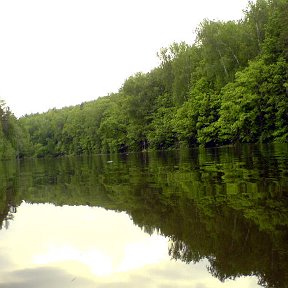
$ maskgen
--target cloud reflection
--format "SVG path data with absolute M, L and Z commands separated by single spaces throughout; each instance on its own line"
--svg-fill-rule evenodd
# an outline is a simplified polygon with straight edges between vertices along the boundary
M 194 265 L 170 260 L 168 254 L 168 239 L 160 235 L 154 234 L 150 236 L 134 225 L 128 215 L 95 207 L 57 207 L 45 204 L 35 205 L 24 203 L 19 207 L 14 221 L 8 231 L 1 231 L 0 256 L 0 288 L 47 288 L 69 288 L 73 287 L 90 288 L 123 288 L 165 288 L 180 287 L 184 288 L 249 287 L 257 287 L 256 280 L 248 277 L 232 283 L 222 283 L 210 275 L 206 268 L 208 261 L 202 261 Z
M 95 287 L 95 283 L 87 279 L 80 278 L 76 278 L 72 275 L 63 270 L 51 267 L 40 267 L 42 268 L 27 269 L 19 270 L 9 273 L 1 280 L 0 285 L 1 288 L 40 288 L 62 287 L 64 288 L 69 287 L 73 287 L 73 283 L 77 281 L 78 287 L 85 287 L 89 288 Z

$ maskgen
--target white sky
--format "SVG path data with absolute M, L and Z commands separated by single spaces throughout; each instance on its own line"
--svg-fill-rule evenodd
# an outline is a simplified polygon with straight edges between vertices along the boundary
M 118 91 L 125 79 L 139 71 L 147 72 L 159 64 L 156 55 L 160 48 L 169 46 L 173 41 L 185 41 L 191 45 L 195 36 L 194 32 L 198 25 L 204 18 L 221 20 L 240 19 L 243 15 L 242 10 L 246 8 L 248 0 L 124 0 L 0 0 L 0 98 L 4 99 L 16 116 L 32 113 L 45 111 L 51 108 L 73 105 Z

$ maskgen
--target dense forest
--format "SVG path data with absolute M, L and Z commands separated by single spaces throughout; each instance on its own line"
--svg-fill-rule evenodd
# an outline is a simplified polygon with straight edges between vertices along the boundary
M 288 142 L 288 29 L 288 0 L 258 0 L 249 4 L 241 19 L 237 21 L 213 21 L 205 19 L 198 27 L 196 41 L 191 45 L 184 43 L 174 43 L 158 52 L 160 65 L 147 73 L 137 73 L 126 80 L 117 92 L 80 105 L 58 109 L 53 109 L 41 114 L 26 115 L 17 121 L 9 110 L 1 109 L 2 125 L 1 138 L 1 156 L 6 158 L 10 155 L 34 155 L 38 157 L 74 154 L 158 150 L 200 145 L 211 146 L 236 143 L 275 142 Z

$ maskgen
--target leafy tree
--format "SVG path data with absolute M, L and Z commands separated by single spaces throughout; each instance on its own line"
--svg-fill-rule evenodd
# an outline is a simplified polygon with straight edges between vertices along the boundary
M 250 40 L 252 41 L 251 43 L 253 48 L 260 54 L 262 49 L 262 44 L 265 38 L 265 27 L 267 23 L 269 16 L 269 12 L 272 12 L 271 1 L 262 0 L 258 0 L 255 2 L 250 1 L 248 7 L 248 8 L 245 13 L 245 24 L 248 29 L 248 33 L 251 34 Z
M 165 94 L 158 97 L 156 103 L 157 109 L 153 115 L 153 119 L 149 127 L 148 137 L 149 147 L 152 149 L 168 149 L 175 146 L 176 142 L 176 136 L 173 130 L 173 121 L 175 114 L 177 108 L 173 107 L 172 100 L 169 94 Z
M 0 159 L 10 159 L 22 157 L 31 155 L 31 148 L 29 136 L 26 130 L 23 129 L 23 128 L 9 108 L 10 107 L 6 107 L 5 101 L 1 100 L 0 103 Z
M 272 139 L 272 135 L 276 128 L 275 114 L 279 117 L 278 125 L 282 127 L 280 123 L 284 123 L 282 106 L 284 103 L 280 100 L 286 97 L 285 80 L 286 82 L 287 64 L 282 60 L 267 66 L 263 60 L 256 60 L 249 65 L 246 69 L 236 74 L 236 81 L 223 88 L 223 95 L 219 122 L 221 138 L 224 142 L 229 141 L 235 142 L 236 141 L 245 142 L 268 141 Z
M 127 144 L 128 139 L 127 138 L 127 130 L 128 118 L 125 112 L 127 97 L 123 95 L 115 95 L 114 100 L 110 103 L 109 107 L 105 112 L 99 128 L 99 133 L 102 143 L 102 152 L 124 152 L 128 149 Z
M 129 146 L 134 150 L 144 150 L 148 148 L 147 131 L 148 127 L 152 120 L 152 116 L 155 110 L 155 104 L 157 97 L 163 93 L 164 89 L 159 78 L 159 69 L 156 69 L 146 74 L 138 73 L 126 80 L 123 85 L 119 92 L 127 96 L 127 103 L 126 110 L 128 114 L 129 118 L 129 123 L 127 132 L 128 136 Z
M 254 58 L 257 54 L 254 52 L 251 53 L 251 38 L 242 20 L 237 22 L 233 21 L 224 22 L 204 20 L 200 25 L 198 29 L 197 38 L 198 45 L 201 45 L 201 57 L 202 59 L 200 67 L 201 74 L 210 82 L 212 83 L 216 92 L 220 90 L 224 85 L 234 80 L 234 76 L 236 71 L 246 66 L 249 59 Z

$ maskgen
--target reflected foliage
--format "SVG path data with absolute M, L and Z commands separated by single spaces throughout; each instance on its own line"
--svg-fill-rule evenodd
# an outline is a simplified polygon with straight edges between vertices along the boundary
M 1 169 L 1 222 L 11 217 L 11 207 L 17 207 L 23 200 L 32 203 L 52 203 L 56 205 L 81 205 L 98 206 L 117 211 L 127 211 L 134 223 L 151 235 L 155 231 L 170 238 L 169 253 L 172 258 L 188 263 L 208 259 L 210 263 L 208 269 L 210 273 L 222 281 L 246 275 L 256 275 L 262 287 L 285 287 L 288 280 L 288 228 L 288 146 L 282 143 L 274 145 L 242 146 L 133 154 L 105 155 L 94 157 L 63 158 L 56 160 L 51 159 L 25 160 L 18 165 L 6 163 Z

